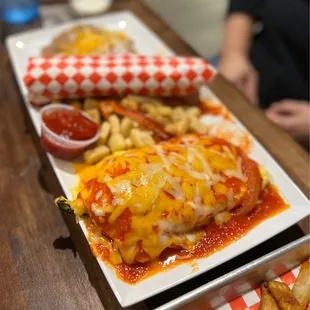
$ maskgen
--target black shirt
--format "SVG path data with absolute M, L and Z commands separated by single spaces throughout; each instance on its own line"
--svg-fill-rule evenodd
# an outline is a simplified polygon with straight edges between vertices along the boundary
M 252 16 L 262 27 L 261 31 L 254 36 L 251 52 L 251 59 L 259 74 L 260 78 L 260 84 L 259 91 L 261 107 L 266 108 L 273 102 L 283 99 L 299 99 L 309 101 L 309 0 L 231 0 L 229 13 L 238 12 L 243 12 Z

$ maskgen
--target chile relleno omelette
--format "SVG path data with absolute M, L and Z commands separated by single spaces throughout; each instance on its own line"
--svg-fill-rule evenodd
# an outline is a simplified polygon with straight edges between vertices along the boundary
M 105 158 L 97 164 L 86 168 L 80 174 L 80 180 L 75 201 L 68 201 L 63 198 L 58 198 L 57 203 L 60 208 L 73 211 L 78 218 L 88 214 L 90 222 L 98 228 L 106 241 L 105 246 L 108 250 L 108 259 L 113 265 L 123 263 L 127 265 L 146 264 L 158 260 L 164 251 L 168 249 L 182 250 L 190 254 L 205 236 L 206 227 L 225 225 L 236 217 L 246 217 L 251 213 L 264 193 L 266 187 L 270 190 L 268 175 L 253 161 L 240 149 L 221 139 L 211 138 L 204 135 L 185 135 L 154 146 L 117 153 Z

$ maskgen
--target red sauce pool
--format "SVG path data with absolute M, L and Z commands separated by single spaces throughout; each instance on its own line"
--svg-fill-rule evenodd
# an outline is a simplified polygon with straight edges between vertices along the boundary
M 68 110 L 60 108 L 50 112 L 43 112 L 42 116 L 42 120 L 48 129 L 59 137 L 58 139 L 50 133 L 46 129 L 42 128 L 41 140 L 41 144 L 44 149 L 56 157 L 68 160 L 76 158 L 84 150 L 87 145 L 87 141 L 95 136 L 98 130 L 97 124 L 83 115 L 78 109 Z M 73 143 L 76 142 L 82 142 L 86 140 L 86 144 L 80 143 Z M 65 141 L 59 138 L 67 140 Z
M 176 259 L 171 262 L 167 263 L 167 257 L 178 254 L 182 256 L 182 250 L 177 251 L 171 249 L 165 250 L 160 259 L 152 263 L 142 264 L 128 265 L 124 263 L 117 265 L 113 265 L 109 259 L 109 252 L 104 246 L 97 244 L 91 244 L 92 250 L 95 256 L 100 258 L 111 265 L 115 269 L 118 276 L 121 280 L 130 284 L 135 284 L 144 279 L 157 273 L 168 269 L 177 265 L 194 261 L 196 259 L 206 257 L 219 250 L 238 240 L 245 235 L 252 229 L 263 221 L 289 208 L 289 206 L 282 197 L 274 185 L 269 185 L 260 198 L 259 202 L 250 215 L 242 216 L 232 216 L 231 220 L 224 224 L 220 225 L 213 223 L 205 227 L 205 235 L 197 244 L 191 253 L 186 253 L 186 259 Z M 90 223 L 87 227 L 90 234 L 92 233 L 92 228 Z
M 213 106 L 212 104 L 208 104 L 207 102 L 205 103 L 201 103 L 200 108 L 201 112 L 204 114 L 208 114 L 222 116 L 224 119 L 231 120 L 231 116 L 229 112 L 225 110 L 226 109 L 222 106 Z

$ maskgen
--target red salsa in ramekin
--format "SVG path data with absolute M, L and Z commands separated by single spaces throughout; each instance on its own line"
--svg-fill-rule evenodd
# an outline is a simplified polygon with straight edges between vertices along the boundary
M 44 149 L 56 157 L 69 160 L 78 157 L 86 147 L 95 142 L 98 138 L 98 126 L 89 115 L 73 107 L 63 104 L 55 104 L 44 107 L 41 111 L 41 144 Z

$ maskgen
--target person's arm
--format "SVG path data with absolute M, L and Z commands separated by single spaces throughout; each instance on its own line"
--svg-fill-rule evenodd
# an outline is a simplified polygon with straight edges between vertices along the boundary
M 225 27 L 224 40 L 222 50 L 222 54 L 228 51 L 237 52 L 247 56 L 249 52 L 251 44 L 252 38 L 252 27 L 255 20 L 260 19 L 264 6 L 266 0 L 231 0 L 229 5 L 228 14 Z
M 238 88 L 244 92 L 244 93 L 252 103 L 257 103 L 258 99 L 257 91 L 258 85 L 258 79 L 257 74 L 249 59 L 249 52 L 251 47 L 252 35 L 252 27 L 255 19 L 259 18 L 261 8 L 263 4 L 264 0 L 232 0 L 230 4 L 229 13 L 225 24 L 224 37 L 221 52 L 221 57 L 219 71 L 228 79 L 237 85 Z
M 224 38 L 221 52 L 221 56 L 225 56 L 228 54 L 233 54 L 244 57 L 244 58 L 248 58 L 249 51 L 251 44 L 252 34 L 253 18 L 245 13 L 234 13 L 229 15 L 226 21 L 224 32 Z

